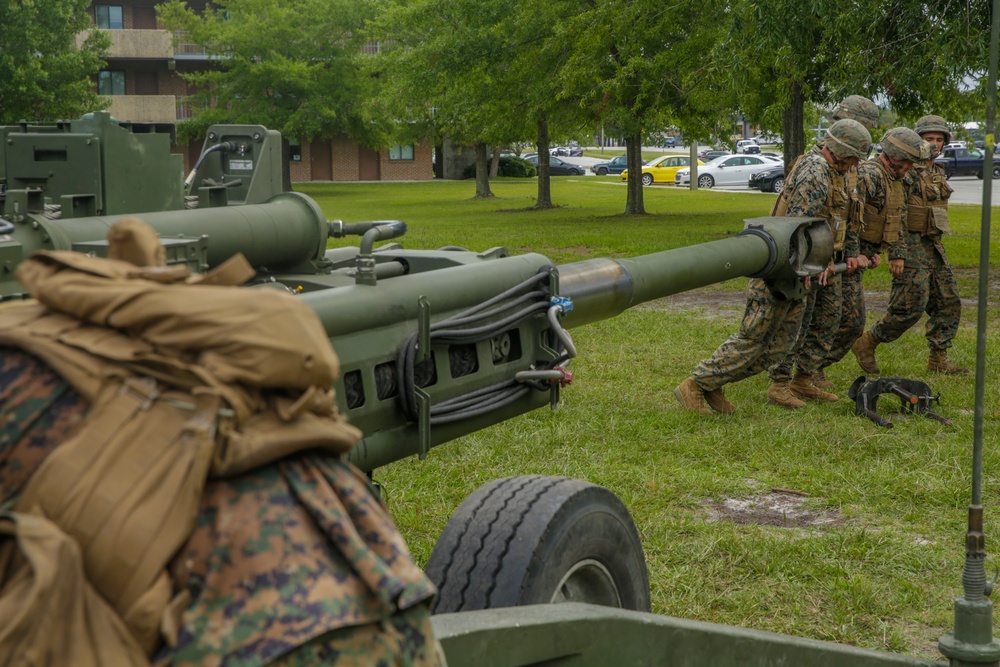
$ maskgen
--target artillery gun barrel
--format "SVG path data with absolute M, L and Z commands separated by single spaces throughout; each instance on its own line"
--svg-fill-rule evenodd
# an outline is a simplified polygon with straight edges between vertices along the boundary
M 823 220 L 801 219 L 793 220 L 767 219 L 764 230 L 690 247 L 669 250 L 633 258 L 588 260 L 554 267 L 543 255 L 531 254 L 503 258 L 380 281 L 377 286 L 358 284 L 332 290 L 307 291 L 300 296 L 319 316 L 340 359 L 345 379 L 337 394 L 349 419 L 365 433 L 365 439 L 351 452 L 351 460 L 364 470 L 371 470 L 550 403 L 549 391 L 532 391 L 486 412 L 458 420 L 437 423 L 431 428 L 403 415 L 393 397 L 410 389 L 391 386 L 383 378 L 395 375 L 398 346 L 420 329 L 421 308 L 426 310 L 424 317 L 438 321 L 474 307 L 542 273 L 553 273 L 558 282 L 557 295 L 571 298 L 574 307 L 561 320 L 566 327 L 574 327 L 612 317 L 637 304 L 741 276 L 758 276 L 795 283 L 806 265 L 811 272 L 825 267 L 832 252 L 832 239 Z M 518 372 L 535 369 L 538 362 L 559 356 L 543 342 L 551 328 L 541 314 L 505 333 L 516 339 L 520 356 L 514 361 L 491 359 L 491 341 L 479 343 L 475 350 L 457 351 L 451 346 L 430 344 L 435 381 L 423 388 L 433 406 L 514 380 Z M 455 357 L 465 355 L 471 372 L 456 370 Z
M 291 267 L 303 261 L 323 257 L 329 233 L 329 224 L 319 206 L 310 198 L 298 193 L 290 192 L 274 195 L 267 203 L 208 208 L 203 213 L 187 210 L 162 211 L 137 214 L 153 227 L 161 237 L 195 239 L 206 235 L 210 240 L 207 257 L 208 267 L 217 266 L 237 253 L 242 253 L 254 267 Z M 14 221 L 13 238 L 21 244 L 21 253 L 25 258 L 37 249 L 66 250 L 80 249 L 79 244 L 86 244 L 105 239 L 111 226 L 124 216 L 119 215 L 53 219 L 40 214 L 31 214 Z

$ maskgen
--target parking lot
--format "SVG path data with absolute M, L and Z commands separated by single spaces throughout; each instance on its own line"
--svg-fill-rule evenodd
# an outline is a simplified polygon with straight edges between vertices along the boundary
M 983 181 L 973 176 L 960 177 L 956 176 L 947 181 L 955 191 L 950 202 L 958 204 L 982 204 L 982 187 Z M 620 148 L 606 148 L 604 158 L 582 157 L 561 157 L 562 161 L 582 166 L 587 168 L 586 175 L 591 176 L 595 175 L 588 169 L 591 165 L 609 160 L 613 157 L 626 153 L 624 147 Z M 751 189 L 744 186 L 719 186 L 712 190 L 731 192 L 742 192 L 750 194 L 770 194 Z M 1000 205 L 1000 181 L 992 181 L 992 205 Z M 687 149 L 670 149 L 663 152 L 670 154 L 687 155 Z M 669 185 L 656 185 L 648 187 L 674 187 Z

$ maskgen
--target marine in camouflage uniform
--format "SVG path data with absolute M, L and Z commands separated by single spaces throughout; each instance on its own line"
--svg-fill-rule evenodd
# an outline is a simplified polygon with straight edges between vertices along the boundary
M 230 667 L 400 665 L 420 667 L 445 664 L 430 626 L 429 601 L 436 590 L 412 561 L 401 537 L 362 473 L 339 457 L 308 452 L 256 469 L 235 478 L 212 480 L 206 485 L 195 529 L 170 566 L 176 588 L 187 592 L 190 603 L 182 610 L 176 647 L 163 646 L 152 662 L 159 667 L 206 667 L 224 664 Z M 38 359 L 14 348 L 0 347 L 0 507 L 13 507 L 29 478 L 52 450 L 74 437 L 84 425 L 89 407 L 86 400 Z
M 848 196 L 846 206 L 838 201 L 836 206 L 839 222 L 835 231 L 834 262 L 847 264 L 846 276 L 838 273 L 828 276 L 826 285 L 815 285 L 806 298 L 806 311 L 798 338 L 791 352 L 782 360 L 769 369 L 769 376 L 774 383 L 786 383 L 798 402 L 790 402 L 789 407 L 799 407 L 800 399 L 839 400 L 835 394 L 828 391 L 834 385 L 825 378 L 824 369 L 829 365 L 836 339 L 836 334 L 843 324 L 844 312 L 842 282 L 867 266 L 867 259 L 855 256 L 847 257 L 844 244 L 856 245 L 856 236 L 861 222 L 860 205 L 857 193 L 857 168 L 852 166 L 843 176 Z M 833 121 L 847 118 L 857 121 L 869 130 L 877 127 L 880 111 L 872 101 L 862 96 L 853 95 L 844 99 L 833 111 Z M 776 207 L 782 204 L 780 196 Z
M 859 168 L 859 192 L 864 206 L 863 223 L 859 238 L 859 253 L 875 258 L 884 252 L 888 255 L 890 271 L 894 280 L 902 277 L 909 250 L 903 224 L 907 214 L 906 197 L 901 180 L 913 167 L 914 162 L 928 159 L 929 150 L 925 142 L 912 130 L 902 127 L 890 129 L 881 140 L 883 150 L 877 158 L 865 162 Z M 856 298 L 858 309 L 853 313 L 852 326 L 845 336 L 856 333 L 860 336 L 852 343 L 851 348 L 862 370 L 871 375 L 877 375 L 879 370 L 874 357 L 874 348 L 878 344 L 871 330 L 864 331 L 866 314 L 864 301 L 859 286 Z M 876 268 L 880 262 L 876 259 L 872 264 Z
M 718 412 L 731 413 L 736 409 L 723 395 L 722 386 L 744 379 L 767 369 L 784 357 L 795 343 L 807 307 L 803 299 L 788 299 L 771 288 L 766 279 L 754 278 L 749 283 L 746 310 L 738 332 L 732 335 L 708 358 L 698 364 L 690 376 L 675 389 L 675 395 L 684 408 L 709 413 L 709 406 Z M 842 174 L 858 160 L 857 153 L 870 147 L 870 136 L 865 128 L 854 120 L 840 120 L 827 131 L 827 141 L 845 156 L 836 155 L 830 148 L 817 148 L 801 159 L 785 185 L 788 193 L 785 215 L 804 217 L 824 217 L 833 227 L 846 204 L 847 196 Z M 768 394 L 769 401 L 784 405 L 793 400 L 787 385 L 772 384 Z
M 934 164 L 933 159 L 950 140 L 951 135 L 943 118 L 931 115 L 922 117 L 915 125 L 915 131 L 931 145 L 931 160 L 913 165 L 914 169 L 904 177 L 903 184 L 907 207 L 905 226 L 907 249 L 902 275 L 893 279 L 888 312 L 872 329 L 872 339 L 878 344 L 892 342 L 917 323 L 925 311 L 928 316 L 925 332 L 930 354 L 928 371 L 950 374 L 966 374 L 969 370 L 957 366 L 948 360 L 947 351 L 958 331 L 961 308 L 956 282 L 941 240 L 942 234 L 948 232 L 947 205 L 953 189 L 948 185 L 942 168 Z

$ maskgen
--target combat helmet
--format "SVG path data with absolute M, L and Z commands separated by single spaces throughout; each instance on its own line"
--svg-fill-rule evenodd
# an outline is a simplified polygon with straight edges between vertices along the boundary
M 847 97 L 837 105 L 833 112 L 832 120 L 851 119 L 860 122 L 864 127 L 870 130 L 878 126 L 880 115 L 880 109 L 869 99 L 859 95 L 852 95 Z
M 951 133 L 944 118 L 936 115 L 925 115 L 915 122 L 914 131 L 921 136 L 928 132 L 939 132 L 943 134 L 947 145 L 951 140 Z
M 888 131 L 882 138 L 881 145 L 885 154 L 894 160 L 922 161 L 924 152 L 923 146 L 925 143 L 915 131 L 905 127 L 896 127 Z
M 860 122 L 847 118 L 834 122 L 827 130 L 825 136 L 825 146 L 836 156 L 843 159 L 854 157 L 860 160 L 866 159 L 871 149 L 871 137 L 869 132 Z

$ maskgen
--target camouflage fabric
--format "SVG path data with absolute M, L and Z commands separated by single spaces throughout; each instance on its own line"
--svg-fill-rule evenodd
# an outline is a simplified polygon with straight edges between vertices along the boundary
M 790 181 L 786 181 L 785 190 L 790 192 L 786 216 L 818 217 L 829 217 L 823 214 L 830 196 L 830 186 L 834 173 L 822 151 L 822 146 L 815 146 L 798 160 Z
M 445 664 L 439 647 L 431 644 L 425 640 L 433 634 L 429 612 L 426 606 L 419 605 L 388 618 L 383 622 L 345 628 L 331 632 L 270 663 L 268 667 L 325 667 L 330 666 L 383 667 L 431 667 Z
M 362 474 L 341 458 L 305 453 L 227 480 L 211 480 L 206 486 L 195 530 L 170 565 L 177 591 L 186 591 L 191 601 L 181 615 L 177 647 L 164 647 L 154 659 L 159 667 L 203 666 L 260 667 L 284 656 L 286 664 L 347 665 L 389 664 L 427 666 L 444 664 L 439 647 L 429 630 L 427 603 L 436 591 L 411 560 L 407 548 Z M 38 360 L 19 351 L 0 347 L 0 498 L 10 503 L 46 455 L 85 424 L 86 402 Z M 365 642 L 383 664 L 359 654 Z
M 765 370 L 785 356 L 795 343 L 805 310 L 805 300 L 789 300 L 780 298 L 773 293 L 762 279 L 752 279 L 749 284 L 746 310 L 738 332 L 732 335 L 707 359 L 699 363 L 692 372 L 692 376 L 699 387 L 706 391 L 712 391 L 726 384 L 747 378 Z
M 829 356 L 838 330 L 841 324 L 843 301 L 841 275 L 837 274 L 831 278 L 826 286 L 814 287 L 807 297 L 807 306 L 800 332 L 790 353 L 770 368 L 768 373 L 771 380 L 775 382 L 789 382 L 795 369 L 806 375 L 815 375 L 827 365 L 826 360 Z
M 745 313 L 738 332 L 733 334 L 707 359 L 699 363 L 691 374 L 695 381 L 704 391 L 711 391 L 731 382 L 739 381 L 763 371 L 778 363 L 791 351 L 801 328 L 807 305 L 805 300 L 787 300 L 774 294 L 763 279 L 751 279 L 748 286 L 748 295 Z M 846 220 L 845 210 L 831 211 L 829 203 L 832 199 L 845 209 L 848 199 L 843 179 L 835 179 L 835 174 L 820 146 L 815 148 L 800 158 L 790 175 L 783 195 L 788 192 L 787 209 L 783 215 L 801 217 L 822 217 L 828 220 Z M 839 197 L 831 197 L 831 188 L 836 180 L 845 190 Z
M 866 309 L 863 290 L 863 275 L 866 269 L 860 269 L 851 274 L 844 274 L 840 276 L 841 288 L 841 318 L 833 337 L 829 350 L 820 365 L 821 370 L 843 359 L 853 344 L 863 334 L 866 324 Z M 866 243 L 862 243 L 862 250 L 874 251 Z
M 907 232 L 907 256 L 902 277 L 893 279 L 889 305 L 886 314 L 871 330 L 875 340 L 881 343 L 892 342 L 917 323 L 925 311 L 929 317 L 926 326 L 926 337 L 929 349 L 940 350 L 949 348 L 958 331 L 961 309 L 961 304 L 956 282 L 939 233 L 924 234 Z M 930 177 L 934 169 L 918 164 L 912 171 L 907 173 L 903 181 L 908 200 L 912 203 L 926 200 L 949 199 L 952 189 L 945 183 L 937 186 Z
M 876 158 L 861 163 L 858 167 L 858 194 L 863 204 L 883 212 L 887 204 L 887 196 L 892 178 Z M 887 252 L 889 259 L 906 259 L 906 247 L 905 234 L 901 233 L 898 241 L 887 248 L 881 248 Z M 900 213 L 904 221 L 906 216 L 905 196 Z M 851 249 L 847 248 L 847 254 L 851 257 Z

